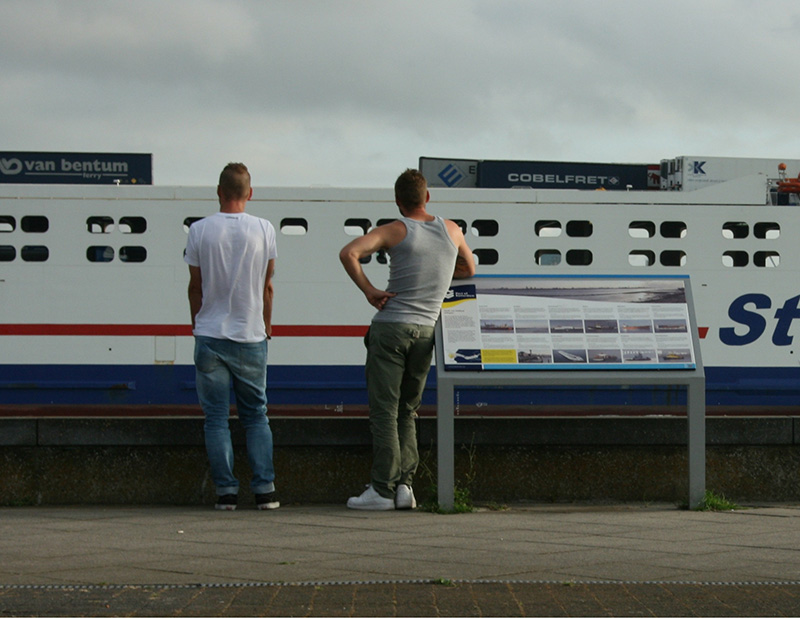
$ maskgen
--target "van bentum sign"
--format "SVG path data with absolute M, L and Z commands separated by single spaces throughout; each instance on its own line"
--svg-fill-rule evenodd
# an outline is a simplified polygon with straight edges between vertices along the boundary
M 53 184 L 152 184 L 152 154 L 112 153 L 63 153 L 41 152 L 6 152 L 0 152 L 0 183 Z

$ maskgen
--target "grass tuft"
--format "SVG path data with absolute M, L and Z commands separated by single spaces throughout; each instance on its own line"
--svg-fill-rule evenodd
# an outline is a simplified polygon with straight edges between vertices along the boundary
M 452 511 L 443 509 L 437 500 L 438 493 L 438 489 L 436 485 L 432 486 L 430 492 L 431 497 L 423 503 L 419 505 L 419 509 L 423 511 L 442 514 L 469 513 L 473 512 L 474 508 L 469 490 L 456 484 L 454 488 L 454 502 Z
M 730 501 L 723 496 L 715 493 L 713 491 L 707 490 L 705 493 L 703 501 L 694 509 L 700 511 L 726 511 L 737 510 L 741 508 L 740 506 Z

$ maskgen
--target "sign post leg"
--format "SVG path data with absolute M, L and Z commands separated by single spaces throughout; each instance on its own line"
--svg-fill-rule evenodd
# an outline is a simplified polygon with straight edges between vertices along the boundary
M 437 447 L 438 479 L 437 483 L 438 493 L 438 502 L 441 509 L 452 510 L 454 506 L 454 386 L 451 381 L 444 379 L 437 380 Z
M 705 431 L 705 385 L 704 380 L 697 380 L 689 383 L 687 387 L 688 445 L 689 491 L 689 509 L 697 508 L 703 501 L 705 494 L 705 444 L 706 440 Z

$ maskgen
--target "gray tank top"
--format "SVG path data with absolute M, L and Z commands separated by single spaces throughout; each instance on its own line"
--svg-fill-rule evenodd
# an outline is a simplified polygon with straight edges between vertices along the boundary
M 397 294 L 388 300 L 383 309 L 375 314 L 372 322 L 391 322 L 434 326 L 441 310 L 442 302 L 453 277 L 458 249 L 451 239 L 443 219 L 437 216 L 433 221 L 423 222 L 403 217 L 399 219 L 406 225 L 407 235 L 398 245 L 387 251 L 390 258 L 390 273 L 387 291 Z

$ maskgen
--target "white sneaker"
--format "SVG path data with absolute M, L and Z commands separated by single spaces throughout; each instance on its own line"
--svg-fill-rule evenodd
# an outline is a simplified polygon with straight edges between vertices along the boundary
M 397 509 L 415 509 L 417 506 L 413 490 L 410 486 L 403 484 L 398 484 L 396 488 L 395 507 Z
M 395 510 L 395 502 L 391 499 L 385 498 L 378 494 L 371 485 L 368 485 L 366 490 L 359 496 L 349 498 L 347 502 L 347 507 L 352 509 L 365 510 Z

